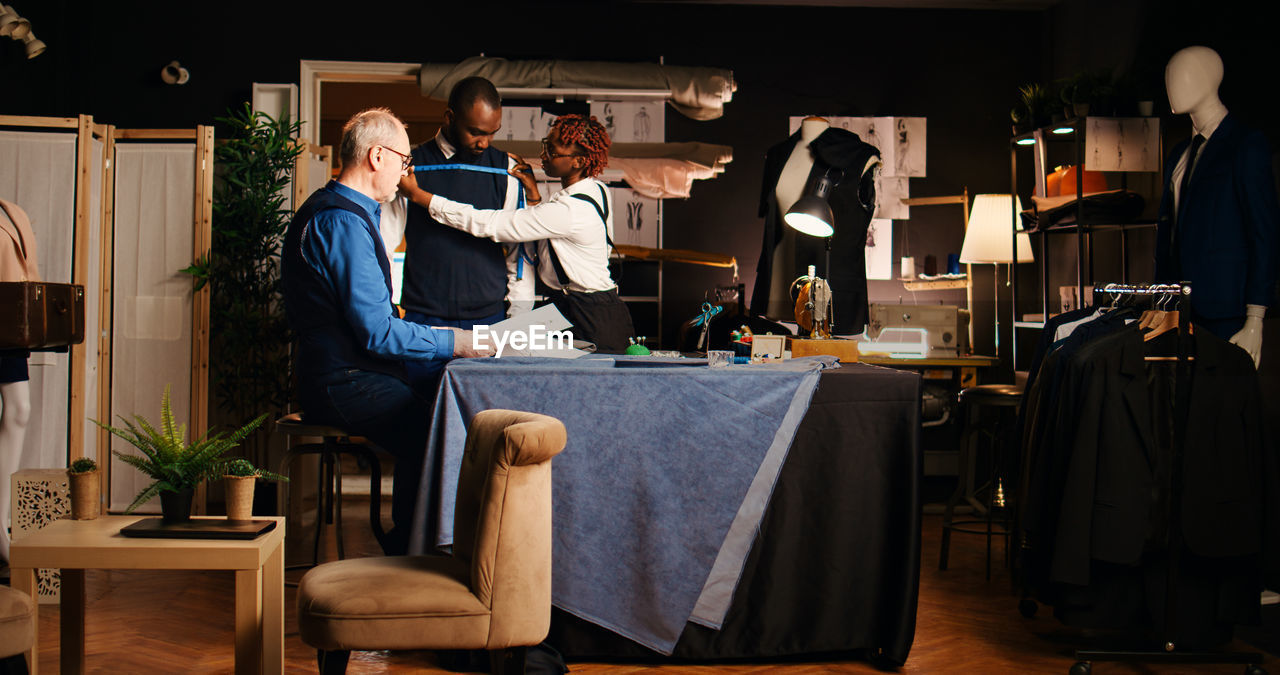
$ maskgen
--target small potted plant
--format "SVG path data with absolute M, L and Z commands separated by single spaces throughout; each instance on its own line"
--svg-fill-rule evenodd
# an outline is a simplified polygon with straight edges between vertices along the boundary
M 1053 106 L 1052 101 L 1053 95 L 1044 87 L 1037 83 L 1030 83 L 1019 88 L 1020 104 L 1025 114 L 1025 118 L 1032 128 L 1046 126 L 1051 121 Z
M 1064 115 L 1068 118 L 1087 117 L 1090 111 L 1090 102 L 1094 94 L 1095 86 L 1095 81 L 1092 75 L 1087 72 L 1080 72 L 1063 80 L 1059 96 L 1064 106 Z
M 143 489 L 126 509 L 128 514 L 155 496 L 160 495 L 163 520 L 166 524 L 184 522 L 190 519 L 191 504 L 195 488 L 204 480 L 221 475 L 226 461 L 222 456 L 261 424 L 268 415 L 264 414 L 228 435 L 208 432 L 190 443 L 186 443 L 186 425 L 175 424 L 170 402 L 170 388 L 166 386 L 161 405 L 161 428 L 157 429 L 141 415 L 134 415 L 133 423 L 121 416 L 125 429 L 112 427 L 93 420 L 97 424 L 137 448 L 142 455 L 127 454 L 113 450 L 113 454 L 154 481 Z
M 87 457 L 83 457 L 73 461 L 67 470 L 71 503 L 71 518 L 77 520 L 92 520 L 100 515 L 100 488 L 97 463 L 92 459 Z
M 252 519 L 254 490 L 257 479 L 288 482 L 288 478 L 275 473 L 255 468 L 249 460 L 244 458 L 236 458 L 227 462 L 224 471 L 227 519 L 233 521 L 247 521 Z

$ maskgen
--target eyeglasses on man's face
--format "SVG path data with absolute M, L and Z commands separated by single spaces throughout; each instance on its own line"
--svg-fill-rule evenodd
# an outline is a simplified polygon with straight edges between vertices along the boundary
M 380 147 L 389 151 L 399 156 L 402 160 L 401 171 L 407 171 L 412 165 L 412 160 L 411 155 L 401 153 L 385 145 L 380 145 Z

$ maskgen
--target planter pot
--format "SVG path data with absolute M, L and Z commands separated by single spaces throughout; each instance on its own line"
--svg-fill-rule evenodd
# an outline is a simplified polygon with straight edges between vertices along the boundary
M 279 484 L 271 481 L 257 481 L 254 491 L 253 498 L 254 507 L 252 513 L 266 516 L 269 515 L 282 515 L 277 512 L 279 507 L 277 502 L 279 491 Z
M 1139 116 L 1150 117 L 1154 114 L 1154 102 L 1149 100 L 1145 100 L 1137 102 L 1137 111 Z
M 252 476 L 234 476 L 228 475 L 224 478 L 227 519 L 233 521 L 245 521 L 252 520 L 254 496 L 256 477 Z
M 1075 117 L 1083 118 L 1088 116 L 1090 111 L 1090 103 L 1076 103 L 1071 107 Z
M 71 518 L 75 520 L 89 520 L 97 518 L 100 514 L 100 488 L 98 470 L 79 473 L 68 473 L 69 487 L 71 502 Z
M 162 516 L 162 522 L 166 524 L 184 523 L 190 521 L 191 509 L 194 493 L 194 489 L 188 488 L 181 491 L 164 491 L 160 493 Z

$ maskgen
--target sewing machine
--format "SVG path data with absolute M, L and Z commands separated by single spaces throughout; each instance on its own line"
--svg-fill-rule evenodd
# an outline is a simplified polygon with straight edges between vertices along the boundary
M 952 357 L 969 354 L 968 329 L 970 314 L 968 310 L 952 305 L 888 304 L 874 303 L 869 306 L 870 318 L 866 333 L 868 338 L 874 343 L 885 329 L 924 329 L 927 351 L 923 356 L 928 358 Z M 864 351 L 874 351 L 874 345 L 863 345 Z M 902 331 L 890 331 L 900 336 Z

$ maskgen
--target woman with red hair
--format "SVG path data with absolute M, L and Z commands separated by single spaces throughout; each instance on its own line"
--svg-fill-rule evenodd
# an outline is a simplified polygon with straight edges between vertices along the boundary
M 596 178 L 605 168 L 611 139 L 598 121 L 579 115 L 563 115 L 553 123 L 541 151 L 542 167 L 548 176 L 559 179 L 563 190 L 541 203 L 535 179 L 524 161 L 513 155 L 518 163 L 510 172 L 525 185 L 528 207 L 514 211 L 480 210 L 422 190 L 412 178 L 402 180 L 401 189 L 409 199 L 427 209 L 435 220 L 479 237 L 505 243 L 534 242 L 538 276 L 549 289 L 552 302 L 573 325 L 574 338 L 594 343 L 600 353 L 623 353 L 633 335 L 632 320 L 609 273 L 608 258 L 612 246 L 613 216 L 610 190 Z M 508 297 L 513 313 L 533 307 L 534 277 L 522 272 L 523 262 L 513 255 L 508 265 Z

